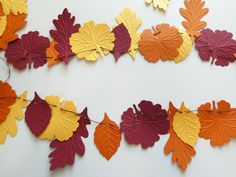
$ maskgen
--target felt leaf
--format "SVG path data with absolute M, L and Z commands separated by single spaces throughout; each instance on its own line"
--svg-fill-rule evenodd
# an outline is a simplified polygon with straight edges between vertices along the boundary
M 116 153 L 120 145 L 121 137 L 121 133 L 119 128 L 115 122 L 110 120 L 106 113 L 105 113 L 103 121 L 96 127 L 94 134 L 94 142 L 101 154 L 108 160 L 110 160 L 112 156 Z
M 141 40 L 139 42 L 139 52 L 144 56 L 147 61 L 152 62 L 157 62 L 160 58 L 164 61 L 172 59 L 178 56 L 179 55 L 178 48 L 182 45 L 183 41 L 182 37 L 179 33 L 178 29 L 174 27 L 172 27 L 167 24 L 162 24 L 157 26 L 150 29 L 145 29 L 141 36 Z
M 207 103 L 202 105 L 198 108 L 198 116 L 200 120 L 201 126 L 199 136 L 203 138 L 208 140 L 209 139 L 212 146 L 221 146 L 229 142 L 232 138 L 236 138 L 236 109 L 231 107 L 229 103 L 223 100 L 217 103 L 217 109 L 214 100 L 212 105 L 211 107 L 211 103 Z
M 0 81 L 0 124 L 6 120 L 8 113 L 9 115 L 10 110 L 10 106 L 14 104 L 16 102 L 16 98 L 17 96 L 15 92 L 12 88 L 8 83 L 3 83 L 5 82 Z
M 75 19 L 75 15 L 71 17 L 71 13 L 69 13 L 67 8 L 66 7 L 61 15 L 58 15 L 58 19 L 53 21 L 54 26 L 55 24 L 56 30 L 52 30 L 51 29 L 50 34 L 55 41 L 57 41 L 56 45 L 55 43 L 55 48 L 59 53 L 58 57 L 63 60 L 65 64 L 68 64 L 69 60 L 70 60 L 71 56 L 74 56 L 73 51 L 72 53 L 71 47 L 69 43 L 69 40 L 72 34 L 76 32 L 77 32 L 80 27 L 80 24 L 74 24 Z
M 50 42 L 48 38 L 41 36 L 38 35 L 40 34 L 36 31 L 34 32 L 30 32 L 21 36 L 23 37 L 9 44 L 5 54 L 6 57 L 8 62 L 13 64 L 13 65 L 16 69 L 23 70 L 27 67 L 27 63 L 28 65 L 30 70 L 33 63 L 34 68 L 37 68 L 44 65 L 47 62 L 46 57 L 46 49 L 50 46 Z
M 6 28 L 7 24 L 7 16 L 5 15 L 3 16 L 1 16 L 0 19 L 0 36 L 2 36 Z
M 153 3 L 153 5 L 156 9 L 158 6 L 158 8 L 166 11 L 169 3 L 171 1 L 169 0 L 144 0 L 147 2 L 145 3 L 151 4 L 149 3 Z
M 115 37 L 115 41 L 114 43 L 115 45 L 112 52 L 116 61 L 118 61 L 119 57 L 123 54 L 129 51 L 129 50 L 131 43 L 131 39 L 129 33 L 127 29 L 124 25 L 123 23 L 120 24 L 111 31 L 114 33 Z
M 208 8 L 204 8 L 205 2 L 206 1 L 200 0 L 185 0 L 184 2 L 186 9 L 180 8 L 180 13 L 186 20 L 187 21 L 183 21 L 182 24 L 185 28 L 187 31 L 187 32 L 191 37 L 192 41 L 194 41 L 196 37 L 200 36 L 201 34 L 199 31 L 207 26 L 207 24 L 205 21 L 201 21 L 201 20 L 204 16 L 208 14 L 209 10 Z
M 26 123 L 33 134 L 37 137 L 46 129 L 50 121 L 51 115 L 51 109 L 48 103 L 40 98 L 36 92 L 35 91 L 35 96 L 33 100 L 29 105 L 26 110 L 25 115 L 25 119 Z
M 79 156 L 83 156 L 85 152 L 85 147 L 81 137 L 87 138 L 88 137 L 88 133 L 87 128 L 86 126 L 90 124 L 90 120 L 87 114 L 87 108 L 85 108 L 83 112 L 80 115 L 79 123 L 80 125 L 77 129 L 73 134 L 73 135 L 69 140 L 65 141 L 61 141 L 55 140 L 50 143 L 50 147 L 55 149 L 49 154 L 49 158 L 51 158 L 50 163 L 51 163 L 50 170 L 54 170 L 60 167 L 64 167 L 67 165 L 73 165 L 75 156 L 77 153 Z
M 93 21 L 89 21 L 91 22 L 86 23 L 80 28 L 78 33 L 75 33 L 71 35 L 70 42 L 71 48 L 74 53 L 76 53 L 78 58 L 84 58 L 89 61 L 95 61 L 99 58 L 99 54 L 103 56 L 108 54 L 109 52 L 113 50 L 114 46 L 113 42 L 114 42 L 115 38 L 114 34 L 110 31 L 109 26 L 106 24 L 98 24 L 96 25 Z
M 120 125 L 122 133 L 123 132 L 124 132 L 124 136 L 127 143 L 132 144 L 141 144 L 142 148 L 146 148 L 154 146 L 155 142 L 159 140 L 160 136 L 158 135 L 167 134 L 169 129 L 169 124 L 168 115 L 166 110 L 162 108 L 160 104 L 153 105 L 153 103 L 149 101 L 141 101 L 138 106 L 139 106 L 140 110 L 139 111 L 135 105 L 133 105 L 134 109 L 132 107 L 123 113 L 122 117 L 122 121 Z
M 49 124 L 44 132 L 39 136 L 42 140 L 43 139 L 53 140 L 55 136 L 55 138 L 60 141 L 68 140 L 73 134 L 77 129 L 79 125 L 78 121 L 80 117 L 76 114 L 75 115 L 76 109 L 76 108 L 73 102 L 71 101 L 60 101 L 59 97 L 55 96 L 47 96 L 45 100 L 50 106 L 52 113 L 52 115 Z
M 180 32 L 183 39 L 183 43 L 178 50 L 179 54 L 178 56 L 174 58 L 175 63 L 178 63 L 184 60 L 189 54 L 191 50 L 193 43 L 190 37 L 187 32 L 182 31 L 178 31 Z
M 10 13 L 7 17 L 7 23 L 6 30 L 5 30 L 0 38 L 0 49 L 6 49 L 9 42 L 11 42 L 17 39 L 18 37 L 18 35 L 14 33 L 26 25 L 26 23 L 25 19 L 27 15 L 25 14 L 23 14 L 15 16 L 14 14 Z
M 27 0 L 0 0 L 1 5 L 2 3 L 2 9 L 3 7 L 4 14 L 9 15 L 11 11 L 14 15 L 21 14 L 27 14 Z
M 175 163 L 175 161 L 184 172 L 186 170 L 188 165 L 191 161 L 192 156 L 195 156 L 196 152 L 193 147 L 183 142 L 176 134 L 173 129 L 173 120 L 174 116 L 178 110 L 178 109 L 175 108 L 171 102 L 169 104 L 169 112 L 168 110 L 169 116 L 170 126 L 169 135 L 170 133 L 169 138 L 166 144 L 164 149 L 164 153 L 167 155 L 172 152 L 172 162 Z
M 210 29 L 205 29 L 201 31 L 201 36 L 196 39 L 196 47 L 199 53 L 200 58 L 204 61 L 211 61 L 212 65 L 214 63 L 215 65 L 224 67 L 235 61 L 234 53 L 236 53 L 236 42 L 233 38 L 233 34 L 229 32 L 225 31 L 216 30 L 215 32 Z
M 62 60 L 58 58 L 59 52 L 55 49 L 55 45 L 58 43 L 54 40 L 50 43 L 50 47 L 48 49 L 47 47 L 46 54 L 47 61 L 48 63 L 48 67 L 52 67 L 52 66 L 61 62 Z
M 14 104 L 10 107 L 10 111 L 8 115 L 7 116 L 6 120 L 1 124 L 0 125 L 0 144 L 4 144 L 6 139 L 8 133 L 11 137 L 15 137 L 17 133 L 18 129 L 16 123 L 16 119 L 21 120 L 22 120 L 24 115 L 22 109 L 27 107 L 28 103 L 26 100 L 27 95 L 27 91 L 26 91 L 21 95 L 20 95 Z
M 136 55 L 138 47 L 138 42 L 140 39 L 141 33 L 137 32 L 137 31 L 140 26 L 142 22 L 141 18 L 139 18 L 137 17 L 135 12 L 134 12 L 130 9 L 127 6 L 120 14 L 117 18 L 116 16 L 116 20 L 118 23 L 119 24 L 123 23 L 128 30 L 129 33 L 131 38 L 131 44 L 129 49 L 129 53 L 131 57 L 135 60 L 136 59 Z
M 180 139 L 187 144 L 188 144 L 193 147 L 194 147 L 197 142 L 199 131 L 200 133 L 200 124 L 199 119 L 196 114 L 191 111 L 187 108 L 185 106 L 183 102 L 179 111 L 175 113 L 173 123 L 173 128 L 175 132 Z

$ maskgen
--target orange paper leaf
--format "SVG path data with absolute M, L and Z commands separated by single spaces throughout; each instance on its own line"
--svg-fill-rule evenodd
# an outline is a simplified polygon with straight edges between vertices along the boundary
M 169 112 L 170 129 L 169 131 L 170 135 L 168 140 L 165 146 L 164 151 L 166 155 L 172 152 L 172 163 L 177 162 L 178 164 L 184 172 L 187 168 L 187 166 L 190 162 L 192 157 L 193 156 L 197 153 L 196 152 L 193 147 L 183 142 L 176 134 L 173 129 L 173 118 L 178 109 L 175 108 L 171 102 L 169 104 L 169 109 L 168 114 Z
M 97 147 L 102 155 L 108 160 L 115 154 L 117 150 L 120 145 L 121 137 L 121 133 L 119 128 L 115 122 L 110 120 L 106 113 L 103 120 L 98 126 L 97 125 L 94 135 L 94 142 Z
M 61 62 L 61 61 L 63 61 L 58 58 L 59 52 L 55 49 L 55 45 L 58 43 L 54 40 L 50 43 L 50 47 L 46 50 L 46 55 L 48 63 L 48 67 L 50 67 Z
M 223 100 L 217 103 L 218 109 L 216 108 L 214 100 L 213 103 L 213 108 L 211 108 L 211 104 L 207 103 L 202 105 L 198 108 L 198 116 L 200 120 L 201 126 L 199 136 L 205 139 L 210 139 L 210 142 L 212 146 L 221 146 L 230 141 L 232 137 L 233 138 L 236 138 L 236 109 L 231 107 L 229 103 Z

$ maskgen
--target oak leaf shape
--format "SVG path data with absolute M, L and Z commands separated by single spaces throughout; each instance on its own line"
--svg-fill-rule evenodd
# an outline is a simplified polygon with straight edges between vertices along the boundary
M 0 2 L 2 6 L 4 14 L 9 15 L 11 11 L 14 15 L 23 14 L 27 14 L 27 0 L 0 0 Z
M 61 62 L 62 60 L 58 58 L 59 52 L 55 49 L 55 45 L 58 43 L 54 40 L 52 41 L 51 42 L 49 48 L 48 47 L 46 51 L 46 55 L 48 66 L 48 67 L 52 67 L 52 66 Z
M 152 3 L 155 8 L 157 8 L 158 6 L 158 8 L 163 10 L 166 11 L 169 3 L 171 1 L 169 0 L 145 0 L 145 2 L 149 4 Z

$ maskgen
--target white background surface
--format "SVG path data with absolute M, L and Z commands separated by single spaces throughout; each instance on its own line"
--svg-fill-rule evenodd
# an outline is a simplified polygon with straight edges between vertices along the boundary
M 217 67 L 201 61 L 194 48 L 187 60 L 177 65 L 172 62 L 159 62 L 155 64 L 149 64 L 139 53 L 135 62 L 127 55 L 123 56 L 117 64 L 111 55 L 104 57 L 93 64 L 73 59 L 66 68 L 62 63 L 50 69 L 45 66 L 36 70 L 20 72 L 13 70 L 10 83 L 19 95 L 25 90 L 29 90 L 29 98 L 32 99 L 35 90 L 42 97 L 53 94 L 75 101 L 79 111 L 88 105 L 90 118 L 98 121 L 102 120 L 105 110 L 110 117 L 119 124 L 121 120 L 121 114 L 134 103 L 139 103 L 142 99 L 151 100 L 155 103 L 161 103 L 167 110 L 170 99 L 177 107 L 184 100 L 187 106 L 195 110 L 199 105 L 208 101 L 226 99 L 236 107 L 236 65 L 232 64 L 225 68 Z M 14 138 L 8 137 L 5 145 L 0 146 L 0 177 L 95 177 L 119 177 L 123 176 L 130 177 L 180 177 L 184 176 L 199 177 L 207 177 L 211 176 L 218 177 L 232 177 L 236 175 L 235 169 L 236 159 L 236 140 L 220 148 L 214 148 L 210 146 L 209 141 L 199 140 L 196 148 L 197 154 L 193 159 L 185 174 L 175 165 L 171 161 L 171 155 L 165 156 L 163 150 L 169 135 L 162 136 L 160 141 L 156 143 L 154 147 L 143 151 L 140 146 L 129 146 L 122 140 L 120 148 L 113 158 L 108 162 L 100 155 L 93 142 L 93 133 L 96 125 L 92 124 L 89 128 L 90 137 L 84 140 L 86 151 L 84 158 L 76 157 L 74 166 L 50 172 L 48 154 L 50 153 L 49 142 L 36 139 L 30 132 L 23 120 L 19 124 L 19 134 Z M 31 30 L 38 30 L 43 36 L 49 36 L 49 30 L 54 28 L 52 21 L 66 7 L 77 17 L 76 22 L 82 23 L 93 20 L 99 23 L 108 23 L 111 27 L 116 24 L 114 18 L 127 6 L 131 7 L 144 21 L 139 31 L 160 23 L 169 23 L 177 27 L 181 27 L 182 18 L 179 13 L 179 8 L 184 7 L 183 0 L 172 0 L 166 13 L 155 10 L 150 6 L 146 6 L 143 0 L 29 0 L 29 6 L 28 25 L 19 34 L 26 33 Z M 209 28 L 216 29 L 226 29 L 236 35 L 236 27 L 234 22 L 236 1 L 230 0 L 226 1 L 212 0 L 206 4 L 210 11 L 206 18 Z

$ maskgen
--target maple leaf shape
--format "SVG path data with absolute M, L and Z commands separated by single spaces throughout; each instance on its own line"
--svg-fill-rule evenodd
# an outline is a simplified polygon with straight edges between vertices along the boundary
M 0 0 L 1 5 L 2 3 L 2 9 L 3 7 L 4 14 L 9 15 L 11 11 L 14 15 L 22 14 L 24 14 L 22 13 L 27 14 L 27 0 Z
M 141 40 L 139 42 L 139 52 L 144 56 L 147 61 L 152 62 L 156 62 L 160 59 L 164 60 L 170 60 L 179 55 L 178 48 L 182 45 L 183 41 L 183 39 L 179 32 L 177 28 L 169 26 L 168 24 L 160 24 L 162 25 L 158 25 L 151 30 L 152 29 L 145 29 L 141 36 Z
M 71 101 L 60 101 L 59 97 L 55 96 L 46 96 L 46 101 L 50 106 L 52 113 L 52 115 L 49 123 L 45 131 L 39 136 L 42 140 L 43 139 L 53 140 L 55 136 L 55 138 L 60 141 L 68 140 L 73 134 L 77 129 L 79 125 L 78 121 L 80 118 L 79 116 L 75 114 L 76 110 L 76 108 L 73 102 Z
M 171 1 L 169 0 L 145 0 L 145 2 L 149 4 L 152 3 L 153 3 L 153 5 L 156 9 L 158 6 L 158 8 L 166 11 L 169 3 Z
M 99 24 L 95 25 L 94 21 L 89 21 L 91 22 L 86 23 L 80 28 L 78 33 L 75 33 L 71 35 L 70 42 L 71 48 L 74 53 L 76 53 L 78 58 L 84 58 L 89 61 L 96 61 L 99 56 L 99 54 L 103 56 L 108 54 L 109 52 L 113 50 L 114 46 L 114 42 L 115 38 L 114 34 L 110 31 L 109 26 L 105 24 Z
M 235 61 L 234 53 L 236 52 L 236 42 L 233 38 L 233 34 L 226 31 L 223 31 L 217 30 L 214 32 L 210 29 L 205 29 L 201 31 L 201 36 L 196 39 L 196 47 L 199 52 L 199 54 L 200 58 L 204 61 L 210 61 L 211 57 L 212 59 L 212 64 L 215 63 L 215 65 L 224 67 Z
M 16 101 L 16 94 L 14 90 L 12 88 L 8 83 L 3 83 L 1 80 L 0 83 L 0 124 L 6 120 L 8 113 L 9 115 L 10 109 L 9 107 L 15 103 Z
M 52 67 L 52 66 L 61 62 L 62 60 L 58 58 L 59 53 L 55 48 L 55 44 L 56 46 L 57 42 L 53 40 L 54 41 L 51 41 L 49 49 L 48 47 L 46 51 L 46 56 L 48 64 L 48 67 Z
M 131 44 L 131 39 L 129 33 L 127 29 L 124 25 L 123 23 L 120 24 L 111 31 L 114 33 L 115 37 L 115 41 L 114 43 L 115 45 L 112 52 L 114 56 L 116 61 L 118 61 L 119 57 L 123 54 L 127 52 L 128 52 L 129 49 Z
M 199 136 L 205 139 L 210 139 L 210 142 L 212 146 L 221 146 L 230 141 L 232 137 L 233 138 L 236 138 L 236 109 L 231 107 L 229 103 L 223 100 L 217 103 L 218 109 L 217 109 L 214 100 L 213 103 L 213 107 L 212 108 L 210 103 L 208 103 L 201 105 L 198 109 L 198 116 L 200 120 L 201 126 Z
M 1 16 L 0 17 L 0 35 L 1 37 L 6 29 L 7 23 L 7 16 L 5 15 Z
M 14 67 L 20 70 L 24 70 L 27 66 L 27 64 L 29 65 L 29 69 L 31 69 L 32 62 L 35 69 L 47 63 L 46 56 L 46 49 L 50 46 L 50 42 L 48 38 L 41 36 L 38 35 L 40 34 L 36 31 L 34 32 L 30 32 L 24 35 L 22 35 L 22 39 L 18 39 L 15 41 L 9 44 L 5 54 L 6 57 L 8 62 L 13 64 Z
M 2 123 L 0 125 L 0 144 L 4 144 L 6 139 L 8 133 L 11 137 L 15 137 L 17 133 L 18 129 L 17 131 L 16 119 L 21 120 L 22 120 L 24 115 L 22 109 L 27 107 L 28 103 L 26 100 L 27 94 L 26 90 L 24 93 L 20 95 L 14 104 L 10 107 L 10 111 L 8 115 L 7 116 L 6 120 Z
M 71 13 L 69 13 L 67 8 L 65 8 L 62 14 L 58 16 L 58 20 L 53 20 L 53 24 L 55 25 L 56 29 L 57 30 L 52 30 L 51 29 L 50 34 L 52 37 L 57 43 L 55 46 L 55 48 L 59 53 L 58 57 L 64 61 L 66 65 L 68 63 L 71 56 L 74 56 L 74 54 L 71 49 L 71 47 L 69 43 L 69 40 L 72 34 L 78 31 L 80 27 L 80 24 L 74 24 L 75 19 L 75 15 L 71 17 Z
M 192 41 L 194 41 L 196 37 L 200 36 L 201 34 L 199 31 L 208 25 L 207 24 L 205 21 L 201 21 L 201 20 L 204 16 L 208 14 L 209 10 L 208 8 L 204 8 L 205 2 L 206 1 L 198 0 L 185 0 L 184 2 L 186 9 L 180 8 L 180 14 L 187 20 L 181 23 L 184 26 L 188 33 L 191 37 Z
M 106 113 L 105 113 L 103 121 L 96 127 L 94 134 L 94 142 L 97 147 L 102 155 L 108 160 L 116 153 L 120 145 L 121 137 L 121 133 L 119 128 L 115 122 L 110 120 Z
M 76 154 L 83 156 L 85 152 L 85 147 L 81 137 L 87 138 L 88 136 L 88 131 L 86 126 L 90 124 L 90 120 L 87 114 L 87 109 L 86 107 L 82 113 L 80 113 L 80 118 L 79 122 L 80 126 L 77 129 L 73 134 L 73 135 L 69 140 L 65 141 L 61 141 L 55 140 L 50 143 L 50 147 L 55 149 L 54 151 L 49 154 L 49 158 L 51 158 L 50 162 L 51 164 L 50 170 L 54 170 L 60 167 L 64 167 L 67 165 L 73 165 L 74 163 L 74 158 Z
M 123 113 L 122 117 L 122 121 L 120 125 L 121 129 L 121 131 L 125 133 L 124 136 L 126 141 L 130 144 L 141 144 L 142 148 L 146 148 L 154 146 L 155 142 L 159 140 L 160 139 L 159 135 L 166 134 L 168 133 L 169 128 L 169 124 L 168 115 L 166 111 L 159 104 L 153 105 L 153 103 L 149 101 L 141 101 L 139 105 L 140 111 L 139 111 L 135 105 L 133 105 L 134 109 L 133 111 L 133 108 L 128 108 L 128 110 Z
M 137 18 L 136 13 L 131 10 L 127 6 L 120 14 L 119 16 L 115 18 L 116 20 L 119 24 L 123 23 L 128 30 L 129 33 L 131 38 L 131 44 L 129 49 L 129 53 L 132 58 L 133 59 L 135 60 L 136 59 L 136 55 L 138 47 L 138 42 L 140 39 L 141 33 L 137 32 L 138 28 L 140 27 L 142 22 L 141 18 Z
M 193 156 L 197 153 L 196 152 L 193 147 L 183 142 L 176 134 L 173 129 L 173 120 L 174 116 L 178 110 L 178 109 L 175 108 L 171 102 L 169 104 L 169 111 L 168 109 L 170 125 L 169 135 L 170 133 L 169 138 L 166 144 L 164 150 L 164 152 L 167 156 L 171 151 L 172 153 L 172 161 L 173 163 L 177 162 L 177 163 L 182 170 L 184 171 L 187 169 L 187 165 L 190 163 L 192 156 Z

